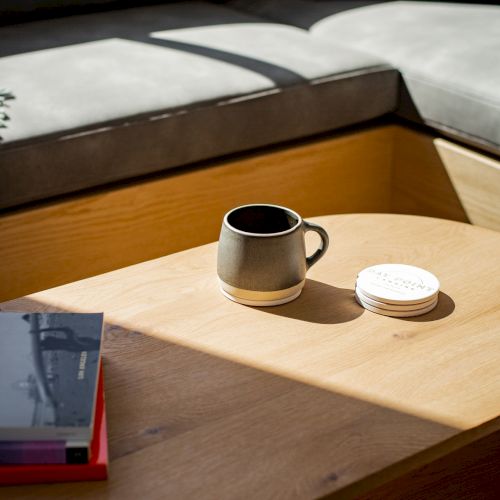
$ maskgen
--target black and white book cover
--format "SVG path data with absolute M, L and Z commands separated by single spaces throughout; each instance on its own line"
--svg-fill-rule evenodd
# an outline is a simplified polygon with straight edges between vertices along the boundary
M 100 362 L 103 321 L 103 314 L 57 313 L 0 313 L 0 441 L 58 441 L 87 443 L 91 441 Z

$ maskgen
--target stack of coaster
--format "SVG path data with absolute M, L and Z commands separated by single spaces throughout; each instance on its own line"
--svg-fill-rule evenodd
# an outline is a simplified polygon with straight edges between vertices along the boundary
M 425 270 L 411 265 L 395 264 L 381 264 L 364 269 L 357 276 L 355 294 L 357 302 L 366 309 L 381 315 L 397 317 L 409 317 L 422 315 L 436 308 L 440 284 L 436 276 Z

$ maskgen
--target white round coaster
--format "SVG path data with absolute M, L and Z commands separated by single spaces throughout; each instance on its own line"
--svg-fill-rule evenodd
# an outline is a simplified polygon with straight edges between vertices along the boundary
M 414 266 L 401 264 L 382 264 L 369 267 L 361 271 L 358 275 L 356 284 L 360 291 L 366 296 L 376 301 L 388 304 L 405 305 L 419 304 L 427 302 L 436 297 L 439 291 L 440 284 L 438 279 L 431 273 L 423 269 Z
M 428 306 L 432 304 L 437 300 L 437 296 L 432 298 L 428 301 L 416 304 L 403 304 L 401 305 L 381 302 L 373 299 L 367 296 L 356 286 L 355 292 L 362 301 L 376 308 L 389 310 L 396 311 L 417 311 Z
M 356 292 L 355 296 L 357 301 L 361 306 L 370 311 L 381 315 L 393 317 L 412 317 L 419 316 L 425 314 L 429 312 L 435 308 L 438 302 L 437 298 L 429 305 L 421 309 L 417 310 L 407 311 L 395 310 L 391 310 L 383 309 L 372 306 L 361 299 Z

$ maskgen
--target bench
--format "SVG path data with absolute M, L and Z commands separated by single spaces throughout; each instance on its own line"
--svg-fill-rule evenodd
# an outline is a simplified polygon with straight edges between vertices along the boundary
M 291 205 L 306 216 L 350 212 L 389 212 L 436 216 L 500 229 L 500 68 L 494 62 L 499 52 L 500 7 L 430 2 L 336 2 L 286 1 L 180 2 L 118 9 L 115 2 L 89 2 L 88 9 L 99 11 L 75 14 L 69 0 L 62 7 L 34 13 L 47 19 L 33 21 L 33 12 L 23 11 L 24 2 L 16 2 L 5 10 L 6 25 L 0 28 L 0 70 L 2 85 L 10 89 L 16 98 L 9 102 L 7 128 L 0 129 L 0 227 L 1 235 L 0 301 L 216 240 L 222 214 L 234 205 L 257 201 Z M 192 223 L 185 229 L 186 216 Z

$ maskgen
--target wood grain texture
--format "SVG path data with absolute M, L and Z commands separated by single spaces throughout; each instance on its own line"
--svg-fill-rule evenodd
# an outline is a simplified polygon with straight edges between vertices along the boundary
M 498 500 L 500 490 L 500 431 L 473 442 L 445 456 L 396 479 L 388 482 L 364 495 L 360 496 L 358 500 L 398 500 L 403 498 L 407 500 L 440 500 L 444 499 L 463 500 Z
M 385 137 L 391 133 L 390 126 L 284 148 L 223 163 L 208 164 L 195 169 L 181 169 L 158 178 L 61 201 L 11 214 L 0 215 L 0 300 L 5 300 L 115 269 L 198 245 L 217 240 L 222 216 L 229 209 L 245 203 L 266 202 L 290 206 L 306 216 L 330 213 L 389 211 L 390 167 L 390 141 Z
M 397 126 L 387 126 L 274 150 L 223 163 L 215 163 L 168 173 L 164 176 L 73 198 L 0 216 L 0 262 L 0 300 L 5 300 L 216 240 L 218 236 L 219 222 L 225 211 L 237 205 L 254 202 L 270 202 L 289 206 L 307 216 L 329 213 L 364 212 L 374 211 L 424 215 L 471 222 L 494 229 L 500 229 L 500 164 L 496 161 L 445 141 Z
M 289 304 L 271 308 L 249 308 L 230 302 L 219 293 L 215 272 L 215 243 L 129 267 L 0 305 L 2 310 L 35 310 L 104 311 L 107 323 L 104 358 L 112 460 L 110 482 L 103 484 L 62 485 L 4 489 L 11 498 L 60 498 L 76 495 L 86 498 L 165 498 L 192 498 L 203 496 L 218 498 L 308 498 L 337 493 L 339 498 L 353 498 L 441 460 L 442 470 L 453 453 L 500 431 L 500 305 L 500 281 L 492 274 L 499 266 L 500 233 L 468 225 L 422 217 L 387 215 L 341 215 L 313 219 L 328 229 L 334 243 L 323 259 L 309 271 L 309 279 L 300 298 Z M 404 262 L 424 267 L 439 276 L 442 291 L 437 308 L 425 316 L 408 320 L 379 316 L 359 308 L 352 295 L 357 271 L 378 262 Z
M 396 213 L 431 216 L 464 222 L 469 222 L 460 198 L 453 185 L 437 151 L 432 136 L 401 127 L 396 127 L 394 131 L 391 197 L 391 212 Z
M 474 152 L 443 139 L 435 139 L 433 142 L 435 147 L 467 216 L 468 220 L 473 224 L 500 231 L 500 162 L 484 155 Z
M 0 490 L 10 498 L 136 498 L 257 498 L 261 499 L 318 497 L 357 479 L 360 473 L 372 471 L 372 462 L 385 465 L 455 431 L 444 426 L 300 383 L 186 348 L 146 335 L 110 325 L 105 336 L 105 379 L 111 461 L 109 482 L 8 488 Z M 392 442 L 394 434 L 398 436 L 398 446 Z

